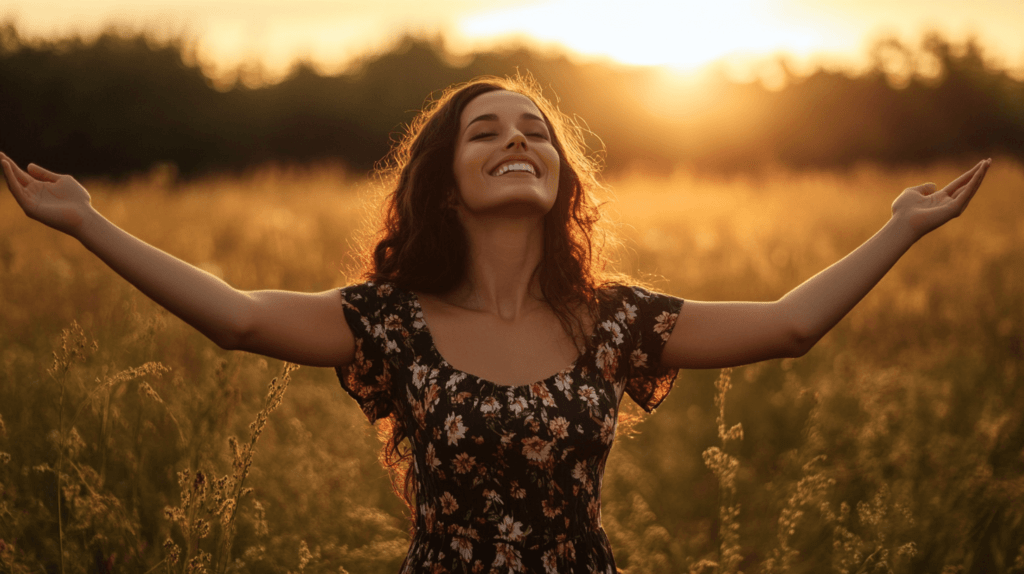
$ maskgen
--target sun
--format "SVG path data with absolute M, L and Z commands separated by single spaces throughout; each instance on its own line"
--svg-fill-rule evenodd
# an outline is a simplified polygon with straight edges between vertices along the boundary
M 621 63 L 643 65 L 666 65 L 681 69 L 691 69 L 726 56 L 746 54 L 763 54 L 784 51 L 792 54 L 805 55 L 828 47 L 834 32 L 789 21 L 778 5 L 756 0 L 718 0 L 714 2 L 696 2 L 653 0 L 612 1 L 602 0 L 554 0 L 548 2 L 480 14 L 463 20 L 460 31 L 468 37 L 506 37 L 517 34 L 560 45 L 580 53 L 608 55 Z

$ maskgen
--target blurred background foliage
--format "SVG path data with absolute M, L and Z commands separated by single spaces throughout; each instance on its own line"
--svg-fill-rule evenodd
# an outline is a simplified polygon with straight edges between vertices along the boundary
M 0 28 L 0 106 L 3 110 L 0 148 L 19 161 L 34 161 L 63 173 L 120 177 L 161 165 L 186 178 L 204 173 L 243 170 L 272 160 L 289 163 L 340 162 L 354 172 L 369 172 L 431 95 L 450 85 L 482 75 L 532 74 L 567 114 L 579 116 L 592 132 L 590 144 L 604 156 L 609 171 L 641 169 L 668 173 L 681 165 L 706 171 L 756 171 L 773 164 L 796 168 L 846 168 L 863 161 L 891 165 L 922 165 L 937 159 L 1002 155 L 1024 160 L 1024 82 L 988 64 L 975 41 L 956 46 L 933 32 L 915 48 L 891 39 L 878 41 L 871 50 L 872 67 L 860 75 L 820 68 L 808 75 L 796 75 L 782 58 L 774 62 L 774 80 L 739 84 L 715 67 L 699 81 L 682 80 L 656 67 L 627 66 L 606 61 L 577 62 L 562 54 L 512 46 L 455 58 L 445 48 L 444 38 L 405 37 L 388 52 L 364 58 L 339 75 L 322 75 L 312 64 L 299 62 L 282 82 L 262 82 L 259 65 L 239 68 L 234 85 L 220 86 L 204 75 L 186 41 L 158 42 L 142 34 L 105 33 L 88 42 L 74 38 L 27 41 L 9 22 Z

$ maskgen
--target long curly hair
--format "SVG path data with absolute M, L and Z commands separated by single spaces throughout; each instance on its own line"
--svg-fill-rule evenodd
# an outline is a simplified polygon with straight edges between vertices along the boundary
M 593 192 L 602 186 L 596 178 L 601 166 L 599 156 L 588 152 L 583 129 L 546 100 L 534 78 L 519 76 L 504 78 L 487 76 L 447 88 L 415 118 L 404 135 L 377 168 L 388 195 L 384 198 L 382 224 L 366 246 L 373 245 L 363 256 L 363 277 L 367 280 L 392 283 L 404 290 L 444 295 L 461 283 L 467 271 L 469 250 L 466 234 L 452 207 L 451 196 L 457 188 L 453 169 L 455 148 L 463 110 L 476 96 L 501 89 L 528 96 L 542 113 L 560 160 L 557 197 L 553 207 L 545 216 L 543 257 L 536 272 L 542 295 L 582 354 L 589 342 L 585 332 L 585 318 L 595 318 L 599 310 L 599 289 L 618 276 L 605 273 L 603 252 L 612 235 L 600 224 L 600 211 Z M 412 454 L 407 442 L 408 433 L 397 413 L 387 417 L 379 432 L 385 443 L 380 460 L 391 472 L 393 485 L 415 517 L 410 467 Z

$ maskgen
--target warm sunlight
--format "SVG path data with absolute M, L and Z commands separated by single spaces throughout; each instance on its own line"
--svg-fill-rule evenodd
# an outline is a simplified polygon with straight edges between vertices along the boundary
M 755 0 L 722 0 L 718 2 L 674 3 L 657 0 L 636 0 L 629 3 L 603 0 L 555 0 L 527 7 L 513 7 L 468 18 L 463 21 L 462 31 L 470 37 L 489 37 L 512 33 L 526 34 L 542 41 L 557 43 L 579 53 L 608 55 L 623 63 L 645 65 L 666 64 L 680 68 L 696 67 L 727 55 L 785 51 L 803 57 L 813 52 L 841 50 L 845 35 L 785 20 L 775 5 Z
M 581 55 L 612 59 L 626 64 L 664 64 L 677 69 L 694 69 L 723 58 L 738 76 L 749 76 L 752 65 L 785 53 L 797 67 L 808 68 L 825 62 L 853 68 L 867 66 L 866 49 L 881 36 L 896 36 L 909 45 L 916 45 L 925 31 L 934 30 L 957 42 L 973 36 L 985 48 L 988 57 L 1017 76 L 1024 72 L 1024 3 L 1020 0 L 987 0 L 981 3 L 958 0 L 903 0 L 896 2 L 853 0 L 721 0 L 714 2 L 647 0 L 531 0 L 501 5 L 479 0 L 382 0 L 378 2 L 327 0 L 180 0 L 174 3 L 115 0 L 6 0 L 0 8 L 0 20 L 12 22 L 28 37 L 91 36 L 112 25 L 124 30 L 145 30 L 158 36 L 180 36 L 193 43 L 206 71 L 214 76 L 232 75 L 237 66 L 258 67 L 264 80 L 280 79 L 300 57 L 329 72 L 338 70 L 365 54 L 388 49 L 403 34 L 444 35 L 451 51 L 466 52 L 512 38 L 534 45 L 567 48 Z

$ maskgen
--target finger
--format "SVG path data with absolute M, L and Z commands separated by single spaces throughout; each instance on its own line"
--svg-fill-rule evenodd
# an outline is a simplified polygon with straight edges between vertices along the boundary
M 990 162 L 985 162 L 981 168 L 974 175 L 968 183 L 957 191 L 953 197 L 958 214 L 963 212 L 973 196 L 979 188 L 988 170 Z
M 988 169 L 990 162 L 988 161 L 984 161 L 981 166 L 967 183 L 952 191 L 951 196 L 954 199 L 958 199 L 965 196 L 972 196 L 980 185 Z
M 61 176 L 47 170 L 36 164 L 33 163 L 28 165 L 28 169 L 31 175 L 41 180 L 53 182 L 57 181 Z
M 4 159 L 0 160 L 9 188 L 18 204 L 24 208 L 25 203 L 24 203 L 27 193 L 15 175 L 13 164 L 5 157 Z
M 952 196 L 954 192 L 970 180 L 982 167 L 985 163 L 984 159 L 966 172 L 948 184 L 943 190 L 943 191 Z
M 22 186 L 26 186 L 32 183 L 35 179 L 23 170 L 10 158 L 1 152 L 0 153 L 4 159 L 11 164 L 13 172 L 18 181 Z

